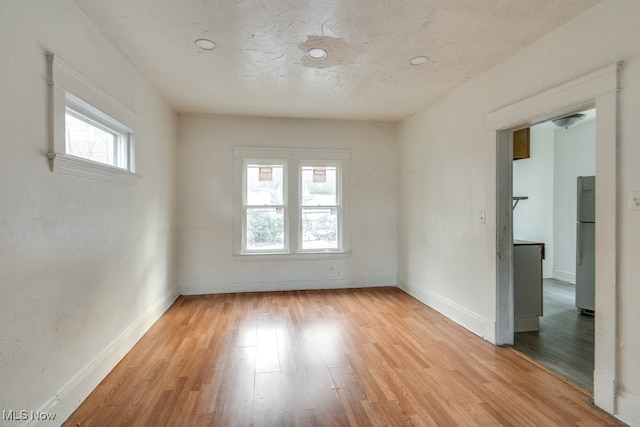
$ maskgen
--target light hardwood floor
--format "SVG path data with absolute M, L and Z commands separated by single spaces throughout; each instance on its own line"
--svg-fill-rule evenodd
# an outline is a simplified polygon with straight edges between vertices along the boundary
M 115 425 L 315 426 L 465 425 L 542 426 L 575 425 L 618 425 L 614 419 L 595 407 L 587 394 L 535 365 L 510 348 L 494 347 L 396 288 L 370 289 L 233 294 L 180 297 L 66 422 L 68 426 Z
M 593 391 L 594 351 L 594 316 L 580 314 L 575 307 L 575 286 L 567 283 L 551 279 L 544 279 L 543 315 L 540 319 L 540 331 L 515 334 L 515 347 L 519 350 L 573 382 L 591 392 Z

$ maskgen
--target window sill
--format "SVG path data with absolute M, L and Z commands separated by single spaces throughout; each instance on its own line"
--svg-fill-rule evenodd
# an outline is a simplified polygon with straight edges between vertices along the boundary
M 77 157 L 64 154 L 50 153 L 48 155 L 52 172 L 98 180 L 118 183 L 128 185 L 136 185 L 142 176 L 141 174 L 133 173 L 126 170 L 94 162 Z
M 350 257 L 351 253 L 350 251 L 330 251 L 326 252 L 312 252 L 290 253 L 234 253 L 234 261 L 296 261 L 319 260 L 326 260 L 348 258 Z

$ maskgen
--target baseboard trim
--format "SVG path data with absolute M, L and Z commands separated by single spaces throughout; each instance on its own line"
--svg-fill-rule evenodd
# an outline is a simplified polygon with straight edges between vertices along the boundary
M 179 294 L 172 293 L 157 301 L 115 339 L 95 358 L 66 383 L 59 391 L 38 409 L 38 413 L 56 413 L 55 425 L 59 425 L 70 416 L 115 366 L 131 349 L 168 308 L 172 305 Z M 26 425 L 45 425 L 45 422 L 33 421 Z
M 403 290 L 426 305 L 432 308 L 458 324 L 491 343 L 495 343 L 495 322 L 492 322 L 472 311 L 439 294 L 415 285 L 411 285 L 401 280 L 398 280 L 398 286 Z
M 557 270 L 554 269 L 552 278 L 573 284 L 577 283 L 576 282 L 576 277 L 575 273 L 565 271 Z
M 276 291 L 306 290 L 329 289 L 336 289 L 368 287 L 396 286 L 397 278 L 390 276 L 385 277 L 365 277 L 342 279 L 304 279 L 282 280 L 238 281 L 204 283 L 180 284 L 179 287 L 180 294 L 185 295 L 194 295 L 228 293 L 259 292 Z
M 620 393 L 617 397 L 617 406 L 616 417 L 625 423 L 631 426 L 640 425 L 640 399 L 636 396 L 632 396 L 625 393 Z

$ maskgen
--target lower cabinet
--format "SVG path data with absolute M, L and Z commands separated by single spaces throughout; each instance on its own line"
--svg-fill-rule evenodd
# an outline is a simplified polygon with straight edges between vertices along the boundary
M 543 315 L 543 280 L 542 261 L 544 258 L 544 243 L 514 240 L 513 262 L 514 284 L 514 332 L 536 331 L 539 330 L 539 317 Z

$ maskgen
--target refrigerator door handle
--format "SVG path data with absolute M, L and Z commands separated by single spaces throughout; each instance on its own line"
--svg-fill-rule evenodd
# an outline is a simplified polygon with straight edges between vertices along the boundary
M 581 240 L 581 236 L 582 230 L 581 223 L 578 223 L 576 240 L 577 240 L 578 254 L 578 258 L 577 262 L 579 266 L 583 264 L 583 245 Z

